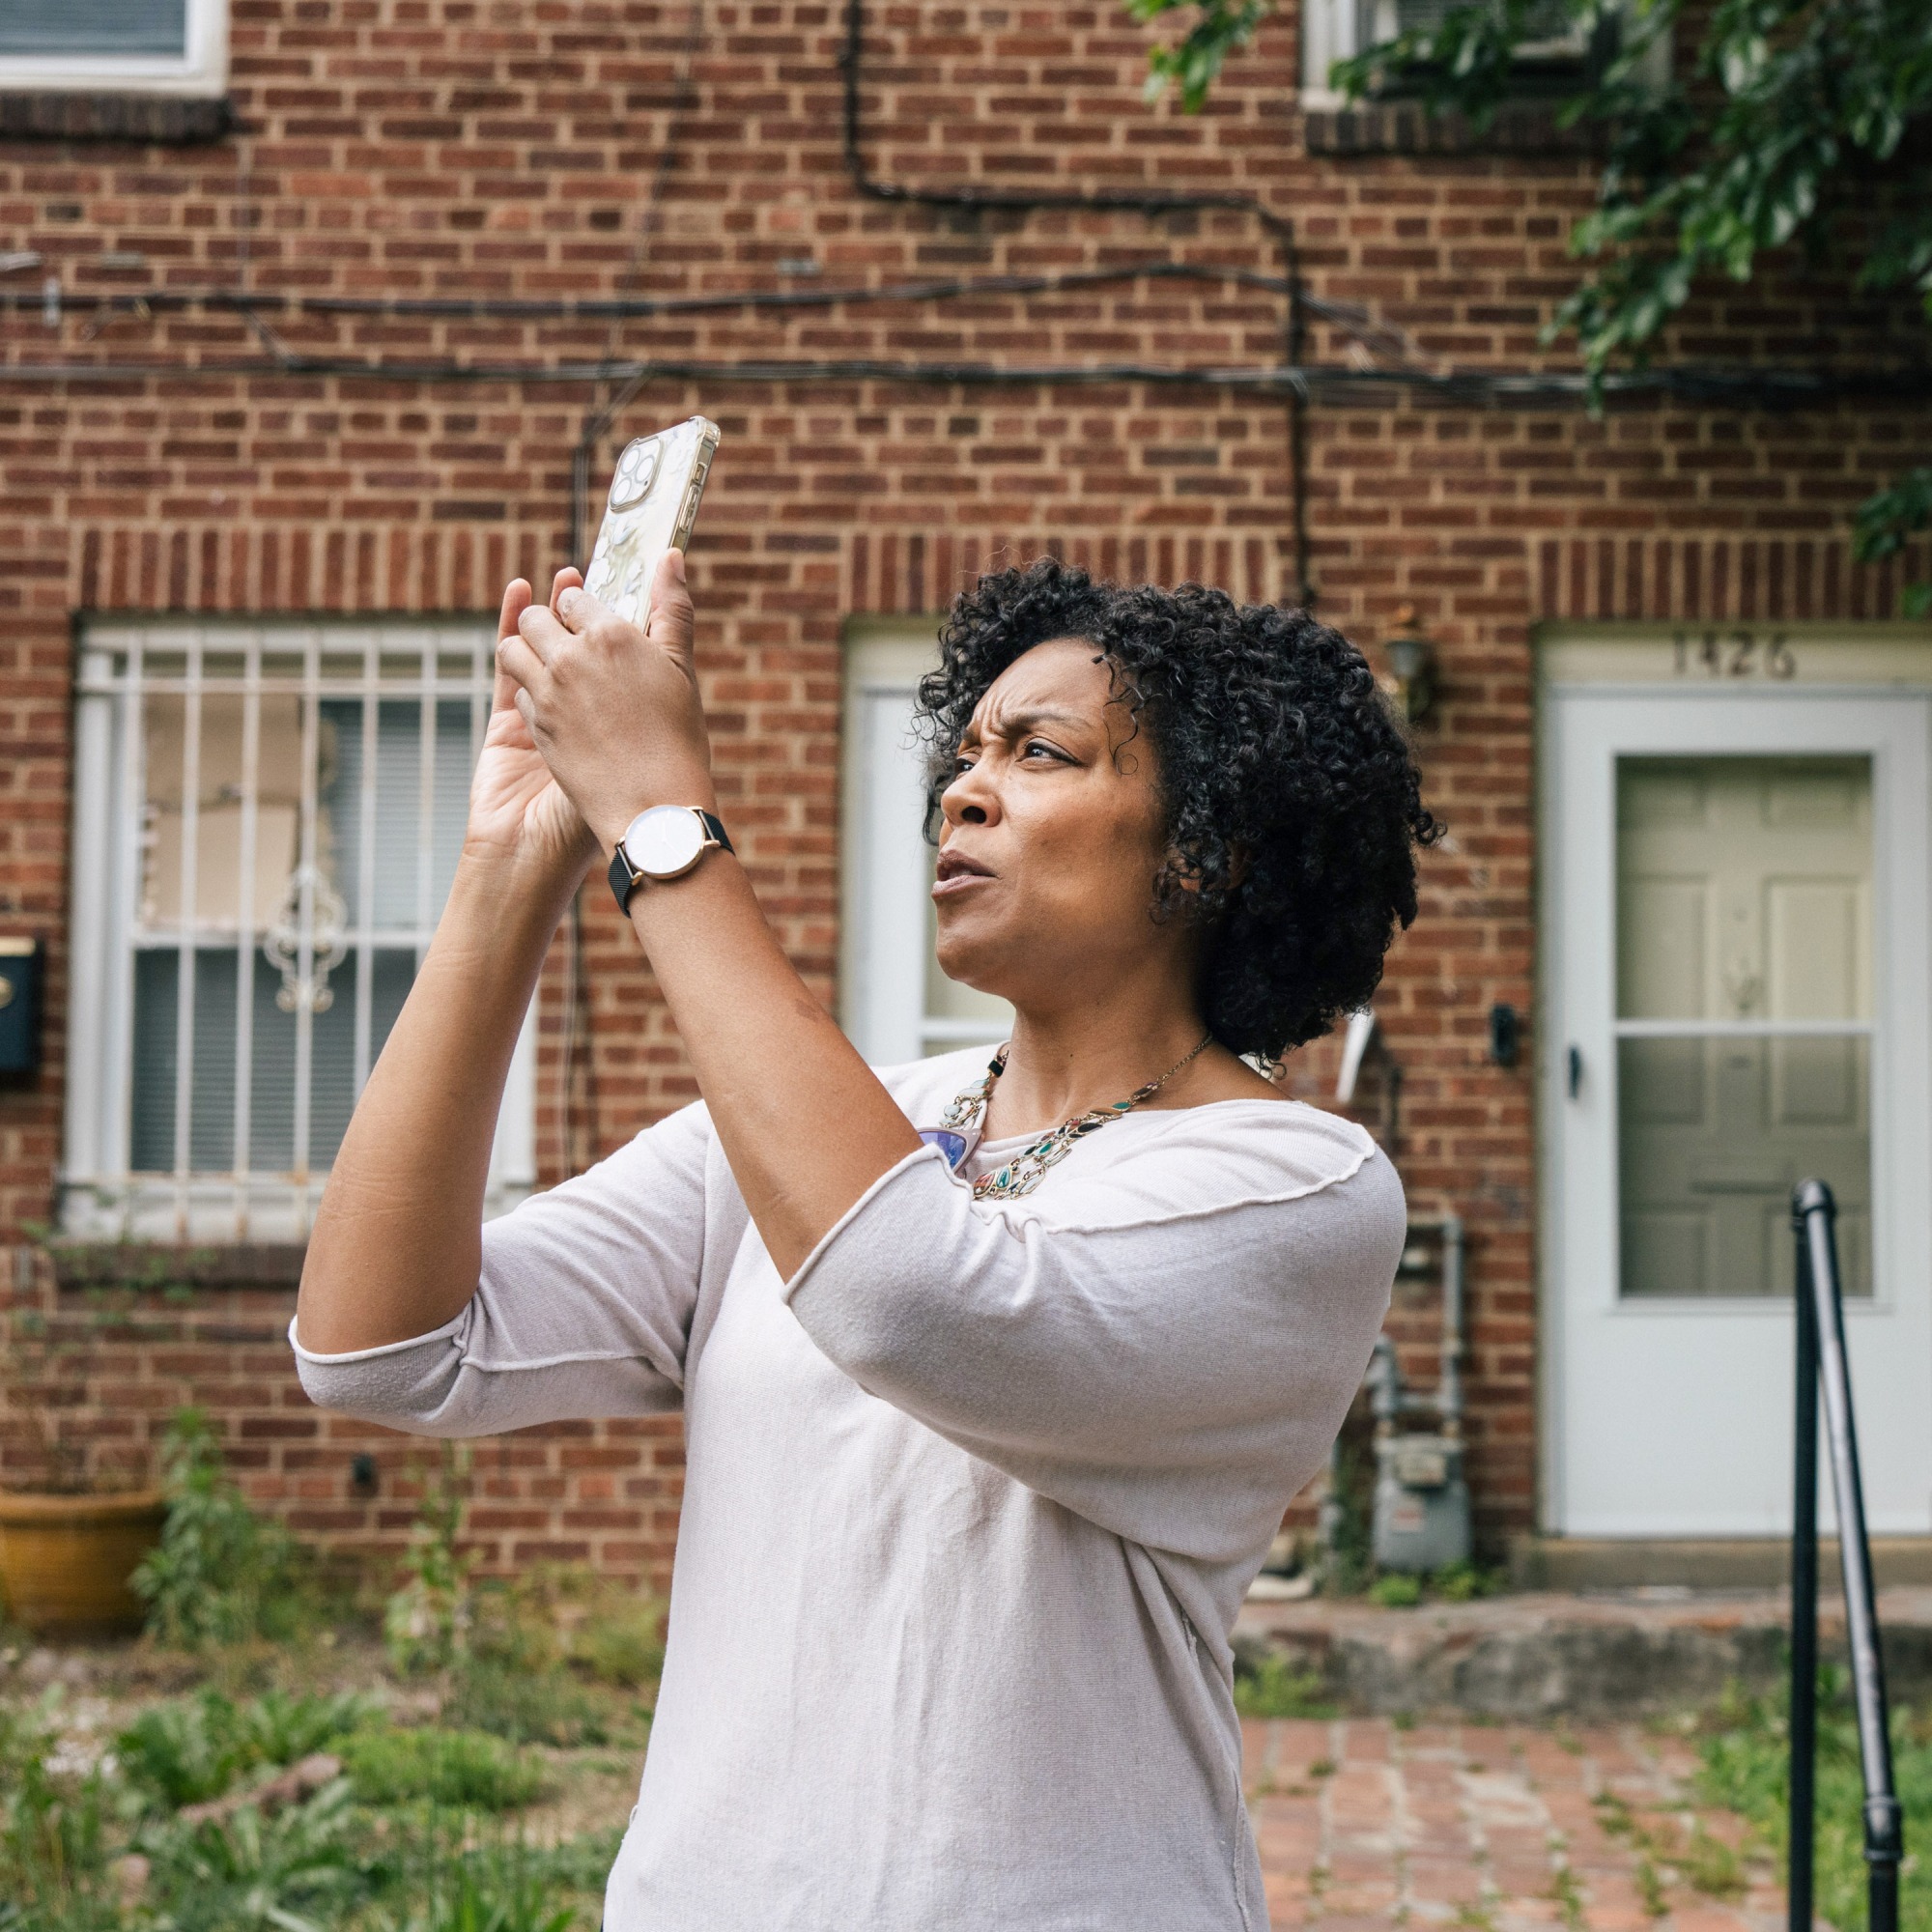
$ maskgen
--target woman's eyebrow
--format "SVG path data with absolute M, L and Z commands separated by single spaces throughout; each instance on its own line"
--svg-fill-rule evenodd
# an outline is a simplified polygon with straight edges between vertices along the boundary
M 1089 725 L 1092 721 L 1081 715 L 1041 707 L 1013 712 L 997 720 L 992 726 L 1002 735 L 1009 738 L 1019 736 L 1040 724 L 1053 724 L 1082 727 Z

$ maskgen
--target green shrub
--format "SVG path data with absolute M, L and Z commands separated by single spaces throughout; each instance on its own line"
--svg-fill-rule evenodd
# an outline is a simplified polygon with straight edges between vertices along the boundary
M 544 1872 L 504 1859 L 486 1865 L 471 1858 L 456 1862 L 444 1883 L 434 1888 L 426 1900 L 391 1922 L 395 1932 L 569 1932 L 581 1919 L 576 1906 L 557 1904 Z
M 1421 1580 L 1413 1576 L 1392 1573 L 1379 1577 L 1371 1587 L 1369 1593 L 1371 1600 L 1382 1607 L 1393 1608 L 1412 1607 L 1420 1603 L 1422 1594 Z
M 174 1416 L 161 1447 L 167 1513 L 159 1545 L 143 1562 L 132 1578 L 133 1588 L 148 1605 L 149 1631 L 165 1642 L 194 1648 L 240 1642 L 258 1636 L 286 1639 L 301 1625 L 305 1608 L 298 1580 L 298 1549 L 282 1525 L 256 1517 L 225 1471 L 220 1446 L 201 1410 L 186 1407 Z
M 588 1613 L 570 1638 L 569 1656 L 571 1663 L 598 1682 L 634 1690 L 655 1684 L 662 1671 L 665 1654 L 664 1635 L 665 1607 L 660 1602 L 610 1593 Z
M 425 1800 L 447 1805 L 502 1811 L 529 1804 L 543 1786 L 542 1764 L 511 1748 L 497 1737 L 479 1731 L 427 1728 L 419 1730 L 382 1729 L 362 1732 L 345 1741 L 342 1751 L 346 1769 L 357 1797 L 367 1804 L 381 1805 Z
M 514 1745 L 534 1744 L 567 1747 L 611 1743 L 613 1718 L 624 1715 L 610 1708 L 618 1700 L 589 1690 L 567 1671 L 558 1668 L 527 1673 L 487 1659 L 471 1659 L 458 1670 L 442 1708 L 444 1721 L 459 1727 L 488 1732 Z
M 283 1766 L 328 1747 L 356 1729 L 375 1709 L 371 1700 L 355 1694 L 291 1696 L 276 1690 L 239 1707 L 220 1693 L 205 1690 L 195 1696 L 145 1710 L 118 1738 L 115 1752 L 128 1780 L 165 1809 L 172 1809 L 222 1796 L 241 1775 L 258 1766 Z
M 282 1767 L 329 1748 L 369 1722 L 380 1708 L 372 1697 L 356 1692 L 294 1695 L 272 1689 L 239 1709 L 236 1722 L 258 1763 Z
M 1428 1578 L 1431 1593 L 1446 1602 L 1457 1603 L 1473 1601 L 1497 1594 L 1502 1582 L 1496 1574 L 1479 1568 L 1471 1562 L 1461 1562 L 1436 1571 Z
M 125 1776 L 167 1810 L 213 1799 L 224 1793 L 239 1775 L 258 1760 L 249 1741 L 243 1736 L 234 1704 L 214 1691 L 204 1691 L 195 1697 L 144 1710 L 116 1740 L 116 1754 Z
M 1316 1673 L 1278 1653 L 1268 1653 L 1251 1659 L 1237 1653 L 1234 1692 L 1236 1710 L 1244 1718 L 1264 1719 L 1322 1718 L 1334 1715 L 1334 1706 L 1322 1698 L 1322 1683 Z
M 347 1781 L 340 1778 L 306 1802 L 268 1818 L 246 1805 L 225 1821 L 154 1828 L 138 1842 L 153 1861 L 153 1886 L 161 1924 L 171 1932 L 318 1932 L 322 1926 L 337 1925 L 371 1887 L 371 1868 L 358 1855 L 354 1836 L 356 1821 Z

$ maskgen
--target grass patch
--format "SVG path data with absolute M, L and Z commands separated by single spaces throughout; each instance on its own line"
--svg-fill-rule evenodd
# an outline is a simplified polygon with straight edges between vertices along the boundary
M 1550 1896 L 1557 1903 L 1565 1924 L 1573 1932 L 1579 1932 L 1584 1923 L 1584 1903 L 1579 1887 L 1572 1868 L 1566 1863 L 1557 1867 L 1551 1882 Z
M 1654 1919 L 1662 1918 L 1667 1915 L 1668 1905 L 1662 1880 L 1651 1858 L 1646 1854 L 1637 1861 L 1635 1878 L 1647 1916 Z
M 1314 1671 L 1278 1653 L 1269 1652 L 1250 1660 L 1237 1654 L 1234 1689 L 1236 1708 L 1243 1718 L 1262 1719 L 1329 1718 L 1335 1714 L 1335 1706 L 1323 1698 L 1321 1681 Z
M 435 1728 L 416 1730 L 384 1729 L 361 1733 L 345 1741 L 341 1755 L 355 1797 L 368 1805 L 392 1805 L 426 1800 L 444 1806 L 497 1811 L 519 1808 L 533 1802 L 544 1784 L 542 1765 L 487 1732 Z
M 1815 1910 L 1843 1932 L 1857 1932 L 1865 1924 L 1866 1872 L 1862 1856 L 1862 1793 L 1855 1722 L 1842 1671 L 1821 1672 L 1816 1790 Z M 1700 1735 L 1699 1798 L 1742 1814 L 1757 1838 L 1776 1854 L 1781 1869 L 1787 1861 L 1788 1734 L 1783 1696 L 1753 1698 L 1729 1696 Z M 1894 1776 L 1909 1833 L 1932 1817 L 1932 1735 L 1906 1711 L 1893 1714 Z M 1900 1879 L 1900 1922 L 1903 1932 L 1932 1932 L 1932 1863 L 1908 1858 Z

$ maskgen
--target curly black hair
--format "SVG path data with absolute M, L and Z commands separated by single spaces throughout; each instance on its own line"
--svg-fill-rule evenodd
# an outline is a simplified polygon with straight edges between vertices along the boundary
M 942 663 L 920 686 L 930 834 L 962 733 L 980 696 L 1010 664 L 1036 644 L 1069 636 L 1093 642 L 1111 663 L 1119 695 L 1152 740 L 1171 858 L 1151 884 L 1151 916 L 1198 918 L 1208 925 L 1201 992 L 1207 1025 L 1230 1050 L 1274 1060 L 1370 1001 L 1395 930 L 1417 914 L 1415 848 L 1436 839 L 1442 828 L 1421 802 L 1418 770 L 1361 654 L 1340 635 L 1299 611 L 1235 604 L 1224 592 L 1188 583 L 1175 590 L 1099 582 L 1081 570 L 1048 558 L 983 578 L 956 601 L 940 636 Z

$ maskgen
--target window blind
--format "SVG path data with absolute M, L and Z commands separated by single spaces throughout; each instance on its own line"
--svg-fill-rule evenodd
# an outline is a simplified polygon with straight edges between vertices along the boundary
M 65 55 L 123 55 L 185 58 L 186 51 L 187 0 L 0 0 L 0 55 L 54 56 Z

